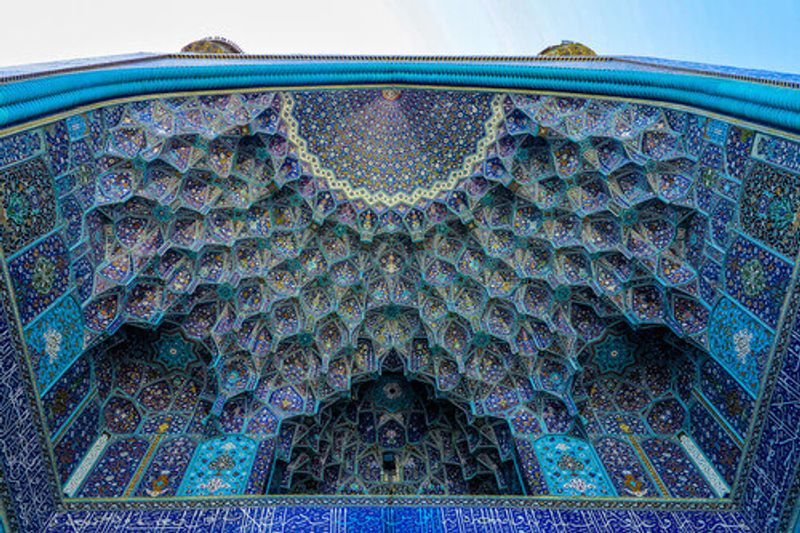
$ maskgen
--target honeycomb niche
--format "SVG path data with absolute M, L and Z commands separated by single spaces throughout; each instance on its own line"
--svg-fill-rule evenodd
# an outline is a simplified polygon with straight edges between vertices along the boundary
M 769 363 L 798 245 L 798 169 L 786 139 L 737 124 L 670 107 L 612 100 L 517 93 L 387 86 L 328 90 L 268 91 L 154 98 L 102 106 L 2 138 L 0 181 L 3 249 L 61 491 L 67 502 L 192 500 L 203 498 L 321 496 L 464 497 L 534 498 L 543 504 L 588 501 L 612 505 L 725 505 L 738 484 L 757 406 L 767 386 Z

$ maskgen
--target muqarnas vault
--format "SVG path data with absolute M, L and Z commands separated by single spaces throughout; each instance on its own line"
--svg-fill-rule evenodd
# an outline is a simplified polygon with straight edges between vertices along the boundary
M 795 266 L 800 239 L 800 77 L 637 58 L 600 57 L 573 43 L 531 58 L 322 58 L 247 56 L 225 40 L 206 40 L 176 55 L 141 55 L 8 70 L 0 92 L 0 239 L 3 255 L 0 424 L 4 526 L 23 531 L 97 531 L 168 527 L 191 531 L 253 529 L 434 531 L 577 530 L 782 531 L 796 520 L 800 369 Z

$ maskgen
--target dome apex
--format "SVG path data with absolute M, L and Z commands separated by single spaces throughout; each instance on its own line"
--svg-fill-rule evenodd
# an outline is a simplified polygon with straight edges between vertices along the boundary
M 243 50 L 234 42 L 223 37 L 214 36 L 212 37 L 206 37 L 192 42 L 188 44 L 181 49 L 181 53 L 225 54 L 242 54 Z
M 596 52 L 587 46 L 581 43 L 567 40 L 563 40 L 560 44 L 550 46 L 541 51 L 538 55 L 543 56 L 564 57 L 597 56 Z

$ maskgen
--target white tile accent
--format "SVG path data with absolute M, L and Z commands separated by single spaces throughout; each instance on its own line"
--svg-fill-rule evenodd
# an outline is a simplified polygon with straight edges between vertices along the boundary
M 718 497 L 722 497 L 730 493 L 730 488 L 701 450 L 691 438 L 684 433 L 681 433 L 678 438 L 686 451 L 704 475 Z
M 68 498 L 73 496 L 89 473 L 91 469 L 104 450 L 110 438 L 109 433 L 102 433 L 97 439 L 87 453 L 64 487 L 64 492 Z

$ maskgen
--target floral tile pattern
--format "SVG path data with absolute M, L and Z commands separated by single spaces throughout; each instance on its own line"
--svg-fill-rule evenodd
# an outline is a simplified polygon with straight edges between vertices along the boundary
M 730 247 L 724 267 L 726 274 L 726 292 L 771 328 L 776 328 L 792 272 L 791 264 L 781 259 L 767 250 L 740 236 Z
M 68 290 L 70 278 L 69 258 L 66 247 L 58 234 L 46 238 L 10 261 L 8 266 L 10 276 L 13 281 L 16 300 L 20 302 L 19 313 L 23 323 L 27 323 L 45 310 Z
M 178 491 L 179 495 L 220 495 L 241 494 L 247 482 L 257 447 L 254 441 L 244 436 L 231 435 L 208 441 L 201 444 L 196 450 L 188 471 Z
M 0 236 L 4 252 L 10 255 L 31 243 L 39 236 L 53 229 L 57 216 L 56 200 L 54 196 L 52 178 L 44 161 L 39 158 L 0 170 L 0 219 L 3 223 L 0 229 Z
M 716 476 L 729 485 L 746 514 L 542 510 L 538 509 L 268 508 L 230 513 L 226 510 L 121 511 L 118 515 L 73 511 L 54 515 L 52 530 L 117 530 L 178 520 L 192 527 L 350 528 L 384 523 L 427 531 L 493 527 L 702 530 L 707 527 L 769 531 L 787 527 L 796 493 L 797 351 L 783 332 L 797 246 L 797 142 L 686 111 L 602 99 L 388 87 L 326 91 L 263 91 L 146 100 L 98 108 L 0 139 L 0 235 L 17 312 L 62 487 L 98 438 L 110 441 L 78 490 L 79 498 L 159 498 L 298 492 L 362 495 L 416 479 L 423 494 L 509 493 L 565 498 L 573 506 L 608 497 L 631 501 L 670 497 L 670 505 L 725 505 Z M 43 496 L 49 458 L 34 450 L 35 416 L 25 399 L 20 361 L 10 336 L 0 366 L 14 416 L 0 412 L 2 482 L 12 488 L 8 505 L 22 530 L 37 530 L 54 508 L 53 495 Z M 403 374 L 431 389 L 444 406 L 436 412 L 403 402 L 404 385 L 387 377 Z M 437 433 L 450 416 L 460 430 Z M 407 446 L 421 443 L 425 453 L 407 453 Z
M 40 391 L 45 392 L 51 387 L 62 373 L 81 355 L 84 345 L 84 338 L 81 330 L 82 318 L 81 309 L 71 296 L 67 296 L 29 326 L 25 331 L 31 362 L 35 372 Z
M 757 395 L 768 357 L 772 339 L 768 330 L 751 317 L 731 300 L 723 299 L 717 305 L 712 313 L 711 322 L 713 334 L 710 340 L 710 352 L 753 397 Z
M 536 441 L 535 446 L 536 453 L 545 468 L 545 478 L 552 493 L 557 495 L 576 496 L 592 495 L 597 496 L 614 496 L 616 492 L 595 452 L 590 444 L 575 438 L 556 436 L 545 436 Z

